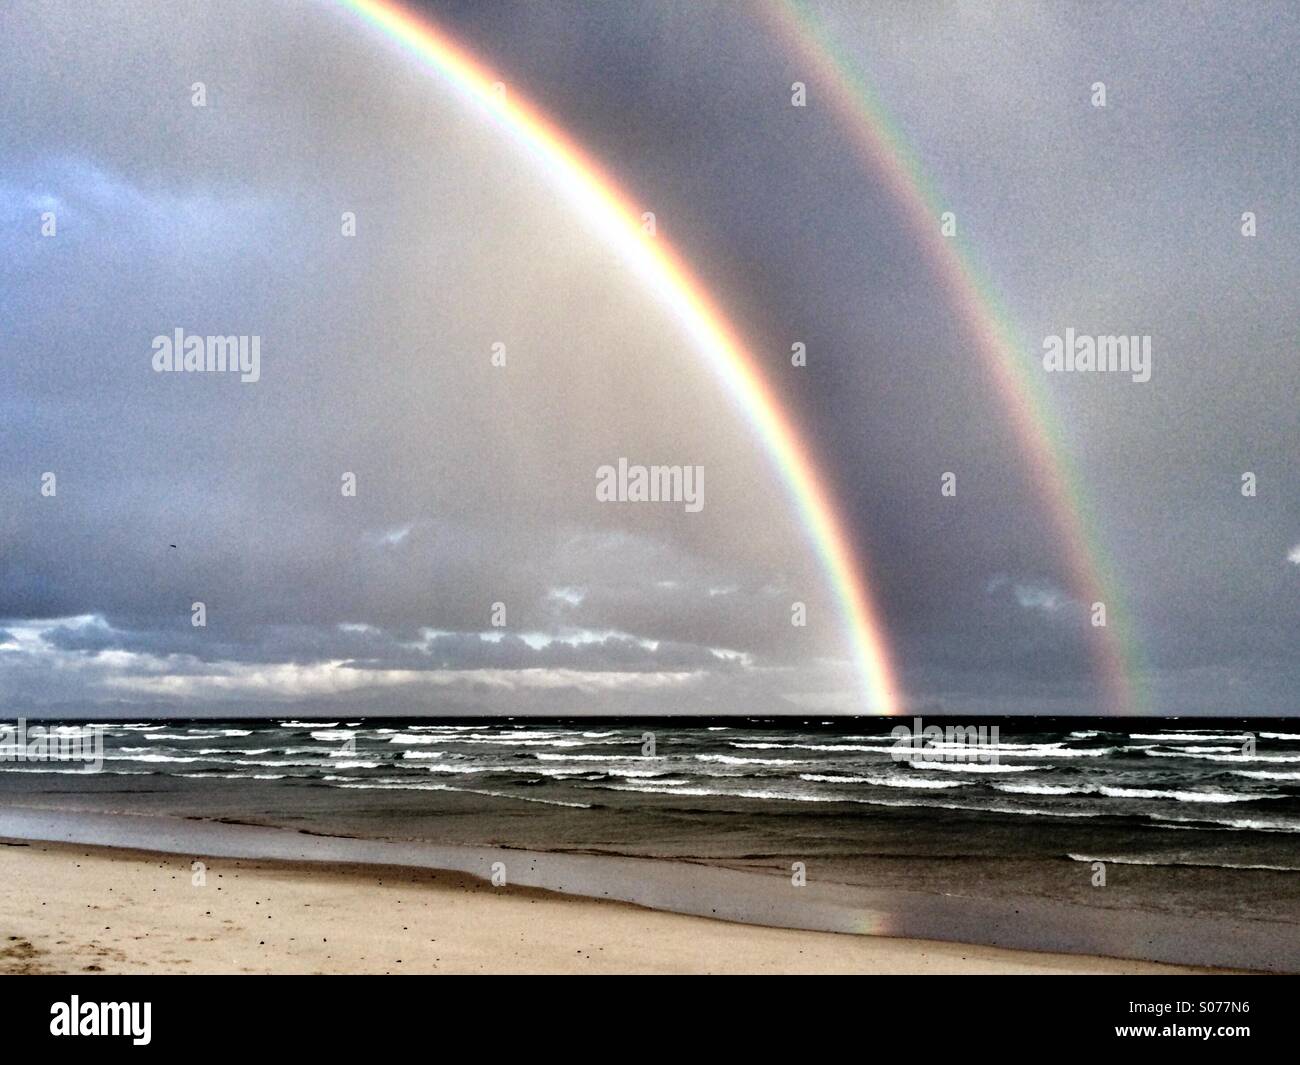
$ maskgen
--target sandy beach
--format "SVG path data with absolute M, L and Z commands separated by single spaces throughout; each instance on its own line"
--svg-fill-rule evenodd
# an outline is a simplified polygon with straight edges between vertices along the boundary
M 0 881 L 6 885 L 6 903 L 0 917 L 0 973 L 1084 973 L 1179 973 L 1199 970 L 1136 961 L 1020 951 L 939 942 L 756 927 L 513 886 L 498 888 L 466 874 L 372 866 L 325 867 L 314 863 L 234 860 L 211 860 L 203 887 L 194 885 L 190 860 L 175 855 L 15 840 L 0 845 Z

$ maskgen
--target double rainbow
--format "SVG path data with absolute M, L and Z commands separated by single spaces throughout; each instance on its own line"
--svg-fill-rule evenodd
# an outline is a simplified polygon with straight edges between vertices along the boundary
M 759 363 L 705 289 L 666 240 L 644 238 L 639 210 L 613 180 L 558 127 L 514 92 L 501 93 L 491 71 L 443 31 L 390 0 L 337 0 L 421 61 L 471 103 L 482 108 L 539 163 L 541 169 L 676 316 L 751 423 L 773 461 L 820 558 L 844 617 L 861 681 L 862 712 L 900 714 L 902 700 L 885 631 L 869 592 L 867 575 L 813 461 L 811 450 L 781 406 Z M 1135 711 L 1139 700 L 1139 669 L 1125 606 L 1110 573 L 1092 511 L 1038 377 L 1031 372 L 1014 327 L 994 289 L 979 273 L 973 255 L 958 239 L 941 236 L 938 220 L 943 207 L 915 156 L 871 90 L 795 0 L 771 0 L 762 8 L 789 46 L 808 66 L 807 84 L 838 114 L 853 146 L 906 213 L 919 246 L 927 254 L 987 364 L 1030 466 L 1030 471 L 1060 539 L 1073 594 L 1086 603 L 1103 602 L 1107 608 L 1107 626 L 1095 630 L 1093 648 L 1102 685 L 1102 708 L 1114 712 Z

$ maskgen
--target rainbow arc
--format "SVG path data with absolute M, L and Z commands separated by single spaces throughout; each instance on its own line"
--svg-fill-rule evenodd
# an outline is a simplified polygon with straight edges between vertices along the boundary
M 684 327 L 749 422 L 770 457 L 818 555 L 844 619 L 861 685 L 862 712 L 892 715 L 902 712 L 902 699 L 885 630 L 870 592 L 869 578 L 815 464 L 812 451 L 766 379 L 761 364 L 679 254 L 662 238 L 644 239 L 640 211 L 607 173 L 555 124 L 514 91 L 500 92 L 500 81 L 476 57 L 431 22 L 404 9 L 393 0 L 337 0 L 404 49 L 472 103 L 483 108 L 532 157 L 561 192 L 565 193 L 585 218 L 636 270 L 641 278 Z

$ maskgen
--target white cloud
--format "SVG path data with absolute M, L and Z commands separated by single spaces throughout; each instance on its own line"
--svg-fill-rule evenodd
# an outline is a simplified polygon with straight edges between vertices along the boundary
M 1054 613 L 1072 601 L 1061 589 L 1048 582 L 1036 580 L 1014 580 L 1006 574 L 997 574 L 986 583 L 986 592 L 992 596 L 1009 588 L 1017 604 L 1023 609 Z

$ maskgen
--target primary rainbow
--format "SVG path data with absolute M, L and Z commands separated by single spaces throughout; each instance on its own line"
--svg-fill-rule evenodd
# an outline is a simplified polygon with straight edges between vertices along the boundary
M 811 451 L 786 413 L 757 361 L 701 284 L 667 242 L 643 235 L 640 211 L 592 159 L 547 118 L 514 92 L 497 92 L 498 80 L 471 54 L 440 29 L 391 0 L 335 0 L 408 50 L 474 104 L 481 107 L 528 150 L 560 191 L 569 196 L 584 218 L 623 254 L 688 331 L 753 426 L 775 464 L 820 557 L 847 624 L 853 655 L 862 683 L 863 712 L 898 714 L 903 709 L 886 635 L 868 591 L 867 577 L 814 465 Z
M 957 237 L 941 234 L 940 215 L 946 208 L 917 157 L 875 93 L 798 0 L 766 0 L 758 10 L 770 19 L 775 32 L 807 68 L 806 83 L 810 107 L 824 101 L 840 116 L 842 131 L 873 173 L 883 179 L 893 199 L 905 210 L 913 235 L 946 288 L 968 334 L 974 338 L 1021 443 L 1036 486 L 1060 539 L 1073 593 L 1087 604 L 1106 603 L 1107 625 L 1096 630 L 1093 651 L 1102 688 L 1102 709 L 1129 714 L 1146 709 L 1139 652 L 1133 639 L 1127 609 L 1111 573 L 1092 508 L 1064 441 L 1035 362 L 1026 356 L 1015 327 L 991 283 L 978 271 L 972 251 Z

